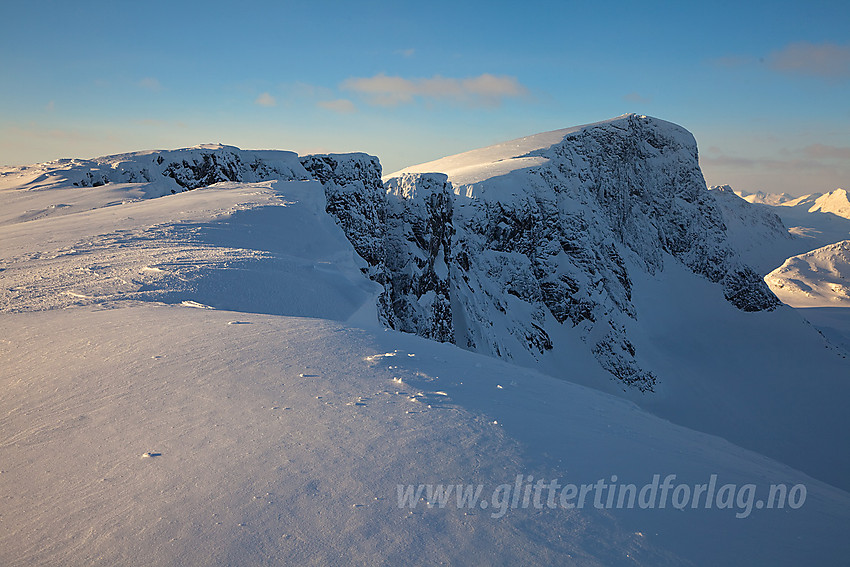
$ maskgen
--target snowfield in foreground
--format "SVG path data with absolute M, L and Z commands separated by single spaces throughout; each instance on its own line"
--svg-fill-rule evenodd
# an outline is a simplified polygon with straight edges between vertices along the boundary
M 679 427 L 652 416 L 627 401 L 445 345 L 390 331 L 364 330 L 331 321 L 148 304 L 114 308 L 91 307 L 5 315 L 0 349 L 4 362 L 0 423 L 2 517 L 0 521 L 0 560 L 5 565 L 209 565 L 494 564 L 665 565 L 840 564 L 850 551 L 845 535 L 850 521 L 850 496 L 780 464 L 716 438 Z M 671 495 L 664 509 L 596 510 L 590 495 L 583 509 L 509 509 L 503 517 L 493 517 L 493 508 L 445 506 L 398 507 L 398 484 L 482 484 L 487 502 L 498 485 L 513 484 L 518 474 L 563 484 L 593 484 L 616 475 L 618 483 L 648 485 L 654 475 L 676 474 L 675 484 L 702 485 L 718 474 L 718 484 L 756 485 L 758 499 L 766 498 L 770 484 L 806 485 L 805 504 L 798 509 L 755 509 L 744 519 L 746 499 L 725 509 L 673 508 Z
M 377 249 L 368 237 L 361 174 L 370 157 L 298 156 L 285 152 L 247 152 L 220 146 L 174 152 L 137 154 L 7 173 L 0 183 L 0 390 L 0 565 L 401 565 L 405 564 L 558 565 L 841 565 L 850 553 L 845 352 L 818 334 L 790 308 L 745 313 L 726 300 L 722 286 L 699 276 L 671 255 L 658 256 L 665 268 L 648 274 L 634 257 L 626 257 L 632 317 L 620 319 L 645 364 L 660 376 L 654 393 L 624 392 L 567 324 L 554 335 L 551 357 L 518 359 L 519 365 L 386 328 L 378 322 L 382 285 L 359 250 Z M 389 207 L 396 237 L 423 236 L 410 212 L 425 200 Z M 433 492 L 440 485 L 481 487 L 473 504 Z M 571 129 L 504 152 L 532 152 L 582 130 Z M 506 173 L 463 163 L 465 179 Z M 353 183 L 336 185 L 326 168 L 345 169 Z M 769 507 L 771 485 L 782 486 L 784 505 Z M 139 160 L 158 165 L 166 174 L 137 167 Z M 509 313 L 526 313 L 512 294 Z M 411 273 L 389 261 L 387 274 Z M 621 486 L 634 485 L 633 507 Z M 211 184 L 192 188 L 199 175 Z M 103 177 L 76 177 L 88 169 Z M 561 329 L 549 314 L 548 329 Z

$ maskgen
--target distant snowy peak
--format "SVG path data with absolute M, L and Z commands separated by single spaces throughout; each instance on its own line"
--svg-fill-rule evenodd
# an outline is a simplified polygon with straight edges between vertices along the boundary
M 757 204 L 763 204 L 773 206 L 783 205 L 797 199 L 789 194 L 784 192 L 779 194 L 767 193 L 760 191 L 754 193 L 750 193 L 743 191 L 734 190 L 733 192 L 741 198 L 750 203 Z M 727 190 L 732 190 L 729 185 L 711 187 L 715 189 L 725 188 Z
M 816 212 L 831 213 L 841 217 L 850 219 L 850 197 L 845 189 L 839 188 L 827 193 L 815 193 L 797 197 L 792 197 L 786 193 L 776 194 L 769 194 L 761 192 L 750 193 L 735 191 L 740 197 L 751 203 L 786 207 L 803 208 L 812 213 Z
M 766 276 L 765 280 L 775 294 L 785 303 L 794 307 L 850 307 L 850 240 L 845 240 L 787 259 L 783 265 Z
M 850 219 L 850 199 L 846 190 L 839 188 L 831 192 L 822 195 L 816 198 L 808 212 L 816 212 L 831 213 L 841 217 Z

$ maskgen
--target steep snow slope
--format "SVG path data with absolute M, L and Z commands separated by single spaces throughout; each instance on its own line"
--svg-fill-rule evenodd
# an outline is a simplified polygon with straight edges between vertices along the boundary
M 764 279 L 777 296 L 785 303 L 794 307 L 850 307 L 850 240 L 846 240 L 789 258 L 778 268 L 767 275 Z
M 821 307 L 817 308 L 802 308 L 798 311 L 810 322 L 834 345 L 842 349 L 846 355 L 850 356 L 850 310 L 846 307 Z
M 745 262 L 761 274 L 766 274 L 774 269 L 790 256 L 807 250 L 810 244 L 808 240 L 791 233 L 785 226 L 780 217 L 769 208 L 752 205 L 736 194 L 729 185 L 709 187 L 721 211 L 728 239 L 731 245 L 740 255 Z
M 708 282 L 695 280 L 680 266 L 672 265 L 661 274 L 635 278 L 634 298 L 641 330 L 631 335 L 649 365 L 664 377 L 653 395 L 633 397 L 634 401 L 655 414 L 691 428 L 712 433 L 806 470 L 816 477 L 846 488 L 850 474 L 850 464 L 845 451 L 836 448 L 847 444 L 847 400 L 850 395 L 850 362 L 845 351 L 829 342 L 804 319 L 806 313 L 784 306 L 772 312 L 745 313 L 719 301 L 721 295 Z

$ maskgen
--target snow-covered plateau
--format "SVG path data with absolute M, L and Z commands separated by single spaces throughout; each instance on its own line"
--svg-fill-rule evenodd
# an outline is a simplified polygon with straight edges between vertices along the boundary
M 748 203 L 729 190 L 707 191 L 692 135 L 677 125 L 644 116 L 626 115 L 604 122 L 531 136 L 383 175 L 377 158 L 364 154 L 308 155 L 211 145 L 0 169 L 0 565 L 499 565 L 843 565 L 850 554 L 850 456 L 847 452 L 850 362 L 842 333 L 823 333 L 778 299 L 761 277 L 793 254 L 814 254 L 806 270 L 822 269 L 817 256 L 773 209 Z M 436 485 L 481 488 L 473 505 L 432 492 Z

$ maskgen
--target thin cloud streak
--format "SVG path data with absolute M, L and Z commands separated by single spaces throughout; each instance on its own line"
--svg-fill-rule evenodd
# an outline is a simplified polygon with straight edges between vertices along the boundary
M 162 86 L 159 80 L 153 77 L 147 77 L 142 79 L 137 83 L 139 87 L 150 91 L 157 92 L 161 91 L 163 87 Z
M 850 46 L 831 43 L 813 44 L 806 42 L 793 43 L 778 51 L 771 53 L 767 60 L 771 69 L 783 73 L 795 75 L 805 75 L 833 79 L 850 77 Z
M 266 107 L 273 107 L 277 105 L 277 102 L 274 96 L 267 92 L 264 92 L 259 95 L 255 101 L 255 104 Z
M 526 96 L 530 93 L 515 77 L 486 74 L 467 78 L 446 78 L 438 75 L 430 78 L 407 79 L 402 77 L 379 74 L 368 78 L 351 78 L 343 81 L 341 89 L 356 92 L 364 96 L 369 104 L 388 107 L 414 103 L 418 99 L 429 101 L 446 101 L 473 107 L 498 107 L 504 99 Z
M 808 157 L 816 159 L 829 159 L 850 160 L 850 147 L 842 147 L 819 144 L 813 144 L 803 149 L 804 154 Z
M 645 97 L 637 92 L 632 92 L 623 96 L 623 101 L 630 102 L 646 104 L 651 103 L 652 99 L 651 97 Z
M 335 99 L 337 100 L 320 101 L 316 104 L 321 108 L 342 114 L 348 114 L 356 112 L 357 109 L 353 102 L 347 99 Z

